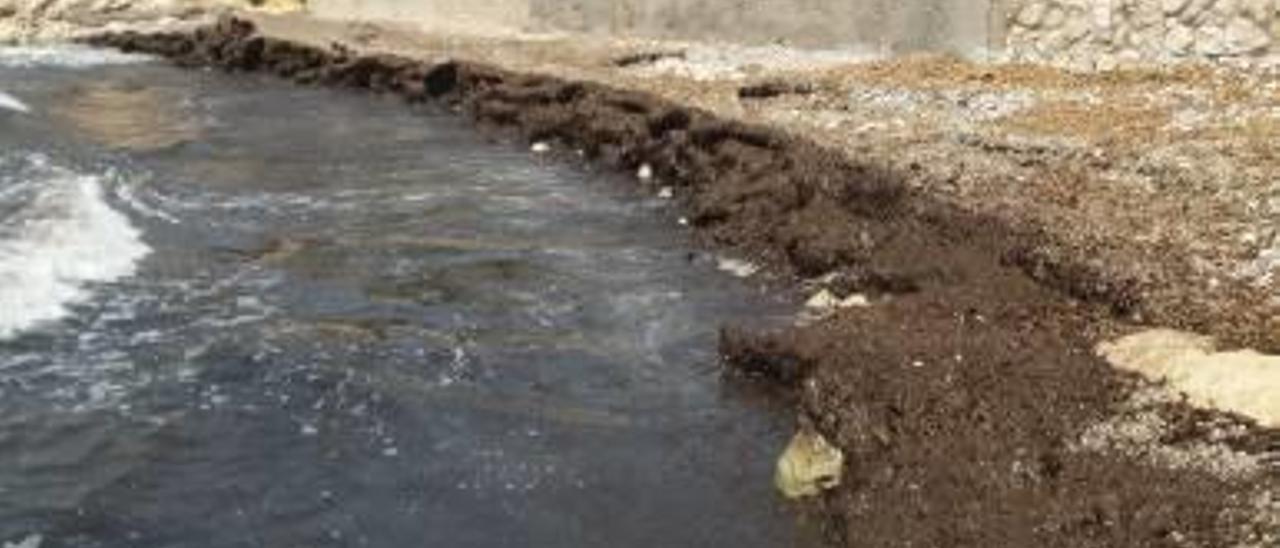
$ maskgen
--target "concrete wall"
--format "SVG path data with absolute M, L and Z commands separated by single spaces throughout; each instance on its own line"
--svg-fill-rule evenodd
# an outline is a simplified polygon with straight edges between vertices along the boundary
M 919 51 L 954 52 L 982 60 L 996 56 L 1089 69 L 1194 59 L 1247 63 L 1280 59 L 1280 0 L 309 0 L 310 9 L 319 16 L 406 21 L 439 28 L 487 30 L 564 31 L 658 38 L 720 40 L 757 44 L 781 42 L 805 47 L 850 48 L 889 54 Z
M 531 25 L 530 0 L 307 0 L 308 10 L 316 16 L 337 19 L 376 20 L 412 23 L 429 28 L 484 32 L 525 29 Z
M 483 21 L 513 29 L 533 31 L 566 31 L 677 39 L 715 39 L 758 44 L 780 42 L 809 47 L 849 47 L 878 51 L 948 50 L 963 53 L 980 53 L 991 47 L 993 13 L 991 0 L 448 0 L 311 0 L 310 9 L 319 16 L 406 20 L 434 27 L 439 27 Z

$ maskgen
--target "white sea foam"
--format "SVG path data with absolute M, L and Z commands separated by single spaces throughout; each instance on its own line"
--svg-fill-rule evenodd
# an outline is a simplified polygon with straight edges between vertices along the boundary
M 29 112 L 29 107 L 20 100 L 10 94 L 0 91 L 0 110 L 7 110 L 25 113 Z
M 127 217 L 113 209 L 105 200 L 100 178 L 76 173 L 49 165 L 37 157 L 31 161 L 31 169 L 22 170 L 23 181 L 12 183 L 13 188 L 27 188 L 25 200 L 0 204 L 0 340 L 10 338 L 27 329 L 63 318 L 68 314 L 68 307 L 89 299 L 91 284 L 114 281 L 133 274 L 138 260 L 151 252 Z
M 32 534 L 19 541 L 13 542 L 5 542 L 3 546 L 6 548 L 39 548 L 43 542 L 43 536 L 36 534 Z
M 54 46 L 0 46 L 0 67 L 15 68 L 49 67 L 58 68 L 86 68 L 105 65 L 134 64 L 150 61 L 152 58 L 148 56 L 76 45 L 56 45 Z

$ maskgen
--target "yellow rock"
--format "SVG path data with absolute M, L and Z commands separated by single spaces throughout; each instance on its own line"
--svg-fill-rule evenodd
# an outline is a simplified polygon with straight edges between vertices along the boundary
M 793 437 L 777 464 L 775 476 L 775 485 L 787 497 L 793 499 L 817 495 L 839 485 L 843 471 L 844 459 L 843 453 L 818 434 L 803 430 Z
M 1265 355 L 1252 350 L 1217 352 L 1213 339 L 1190 333 L 1161 329 L 1143 332 L 1099 345 L 1097 352 L 1116 368 L 1138 373 L 1152 381 L 1167 382 L 1170 388 L 1186 395 L 1193 405 L 1237 413 L 1254 419 L 1265 427 L 1280 427 L 1280 356 Z

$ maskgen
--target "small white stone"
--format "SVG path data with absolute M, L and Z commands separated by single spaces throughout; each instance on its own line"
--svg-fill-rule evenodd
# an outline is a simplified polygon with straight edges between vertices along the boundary
M 306 436 L 314 436 L 318 434 L 318 429 L 315 425 L 305 424 L 301 426 L 300 431 L 301 435 Z
M 672 187 L 662 187 L 658 193 L 658 197 L 662 199 L 670 199 L 674 197 L 674 192 Z
M 720 258 L 717 265 L 719 270 L 727 272 L 737 277 L 744 278 L 754 275 L 759 269 L 756 265 L 741 260 L 729 258 Z
M 688 219 L 684 217 L 680 217 L 678 220 L 678 224 L 682 226 L 687 226 L 690 224 L 689 223 Z
M 653 169 L 650 165 L 646 163 L 641 165 L 638 170 L 637 175 L 638 178 L 643 181 L 647 181 L 652 179 L 654 175 Z
M 545 142 L 534 142 L 530 148 L 531 152 L 540 154 L 550 152 L 551 148 L 550 144 Z
M 805 304 L 805 307 L 814 310 L 830 310 L 839 306 L 840 300 L 832 293 L 828 289 L 823 289 L 808 299 Z
M 853 294 L 840 301 L 838 306 L 841 308 L 863 308 L 871 306 L 869 299 L 864 294 Z

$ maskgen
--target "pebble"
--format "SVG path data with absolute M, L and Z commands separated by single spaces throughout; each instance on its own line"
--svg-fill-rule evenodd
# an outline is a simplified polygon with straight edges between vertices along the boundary
M 844 463 L 844 454 L 818 433 L 802 431 L 795 435 L 778 461 L 775 473 L 775 485 L 786 497 L 794 499 L 818 495 L 823 491 L 836 487 L 840 484 Z
M 759 267 L 748 262 L 736 259 L 726 258 L 719 259 L 717 266 L 718 269 L 729 273 L 740 278 L 746 278 L 751 276 L 758 272 Z

